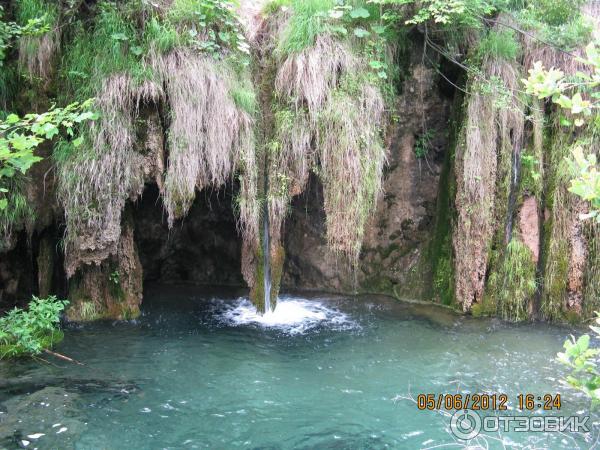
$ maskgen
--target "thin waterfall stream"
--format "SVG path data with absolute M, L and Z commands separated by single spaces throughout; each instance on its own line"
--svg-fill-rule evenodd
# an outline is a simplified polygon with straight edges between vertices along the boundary
M 268 158 L 265 158 L 265 204 L 263 212 L 264 215 L 263 220 L 263 279 L 265 295 L 265 309 L 264 313 L 267 314 L 271 313 L 271 236 L 269 226 L 269 202 L 268 200 L 269 184 Z
M 264 308 L 265 314 L 271 313 L 271 279 L 270 256 L 270 239 L 269 218 L 268 203 L 265 201 L 263 227 L 263 254 L 264 288 Z M 265 180 L 265 185 L 268 185 L 268 180 Z
M 514 223 L 514 211 L 518 195 L 518 189 L 520 180 L 521 162 L 521 149 L 519 148 L 513 151 L 511 169 L 511 180 L 509 198 L 506 216 L 505 239 L 505 244 L 507 244 L 511 241 Z

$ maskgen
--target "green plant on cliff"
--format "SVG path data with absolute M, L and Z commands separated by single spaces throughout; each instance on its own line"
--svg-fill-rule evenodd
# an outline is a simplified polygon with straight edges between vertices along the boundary
M 536 267 L 531 250 L 517 238 L 513 237 L 506 249 L 496 269 L 488 281 L 488 290 L 499 313 L 503 319 L 513 321 L 525 320 L 528 316 L 528 303 L 536 292 L 537 285 L 536 278 Z
M 597 365 L 600 349 L 590 348 L 590 334 L 585 334 L 576 339 L 572 336 L 564 342 L 564 347 L 565 351 L 557 353 L 557 360 L 568 367 L 571 373 L 568 376 L 562 383 L 581 391 L 591 399 L 593 407 L 600 404 L 600 372 Z M 598 326 L 590 325 L 594 338 L 600 338 L 600 316 L 595 321 Z
M 33 297 L 26 310 L 17 308 L 10 311 L 4 316 L 0 318 L 0 359 L 25 355 L 36 355 L 63 339 L 63 335 L 58 326 L 61 314 L 68 302 L 64 300 L 58 300 L 55 295 L 44 299 Z
M 41 114 L 30 113 L 21 117 L 16 114 L 10 114 L 4 120 L 0 120 L 0 210 L 7 208 L 10 199 L 7 181 L 19 174 L 25 174 L 33 164 L 43 159 L 33 153 L 42 142 L 52 139 L 62 133 L 74 139 L 75 144 L 81 143 L 81 138 L 75 137 L 74 132 L 76 125 L 83 122 L 95 119 L 96 115 L 89 110 L 93 100 L 88 100 L 81 103 L 75 102 L 63 108 L 52 107 L 49 111 Z
M 20 17 L 22 24 L 14 22 L 6 22 L 2 20 L 4 15 L 4 7 L 0 4 L 0 67 L 2 67 L 8 50 L 19 38 L 26 36 L 39 36 L 49 31 L 53 12 L 51 6 L 50 10 L 41 11 L 41 8 L 36 8 L 33 2 L 24 2 L 20 2 L 21 10 Z
M 600 127 L 600 51 L 593 42 L 586 47 L 586 58 L 579 59 L 581 63 L 589 67 L 589 73 L 578 72 L 576 79 L 567 79 L 562 71 L 554 68 L 545 69 L 539 61 L 530 71 L 529 78 L 523 81 L 528 93 L 540 99 L 549 99 L 560 108 L 568 112 L 569 118 L 563 119 L 562 123 L 568 125 L 572 122 L 577 127 L 589 127 L 595 134 Z M 582 218 L 595 218 L 600 222 L 600 178 L 597 165 L 596 155 L 592 153 L 585 156 L 583 146 L 577 144 L 571 151 L 571 156 L 568 160 L 574 176 L 571 180 L 570 192 L 589 202 L 590 210 L 588 214 L 582 216 Z

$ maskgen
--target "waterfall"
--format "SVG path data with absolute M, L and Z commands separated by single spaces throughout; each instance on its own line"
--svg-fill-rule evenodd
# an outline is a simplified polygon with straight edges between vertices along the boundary
M 507 210 L 505 233 L 505 244 L 508 244 L 512 238 L 513 224 L 514 220 L 513 216 L 518 193 L 518 189 L 520 176 L 521 162 L 521 152 L 518 147 L 513 153 L 511 169 L 511 179 L 509 199 Z
M 265 313 L 271 313 L 271 279 L 270 256 L 270 240 L 269 217 L 268 202 L 265 200 L 263 226 L 263 260 L 264 282 L 264 309 Z

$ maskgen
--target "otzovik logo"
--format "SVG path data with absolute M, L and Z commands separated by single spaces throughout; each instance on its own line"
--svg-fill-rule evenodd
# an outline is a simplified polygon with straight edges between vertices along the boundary
M 470 440 L 476 437 L 482 432 L 514 431 L 515 432 L 573 432 L 588 433 L 590 430 L 587 424 L 589 416 L 580 417 L 575 416 L 481 416 L 475 411 L 471 410 L 458 410 L 451 416 L 450 427 L 451 433 L 457 438 L 463 440 Z

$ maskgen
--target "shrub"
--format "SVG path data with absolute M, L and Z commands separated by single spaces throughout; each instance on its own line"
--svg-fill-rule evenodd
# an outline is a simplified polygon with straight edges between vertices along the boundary
M 66 300 L 58 300 L 56 296 L 51 296 L 45 299 L 40 299 L 34 296 L 27 310 L 16 308 L 8 312 L 4 317 L 0 318 L 0 358 L 39 354 L 45 349 L 62 340 L 63 334 L 58 327 L 61 313 L 68 303 Z

